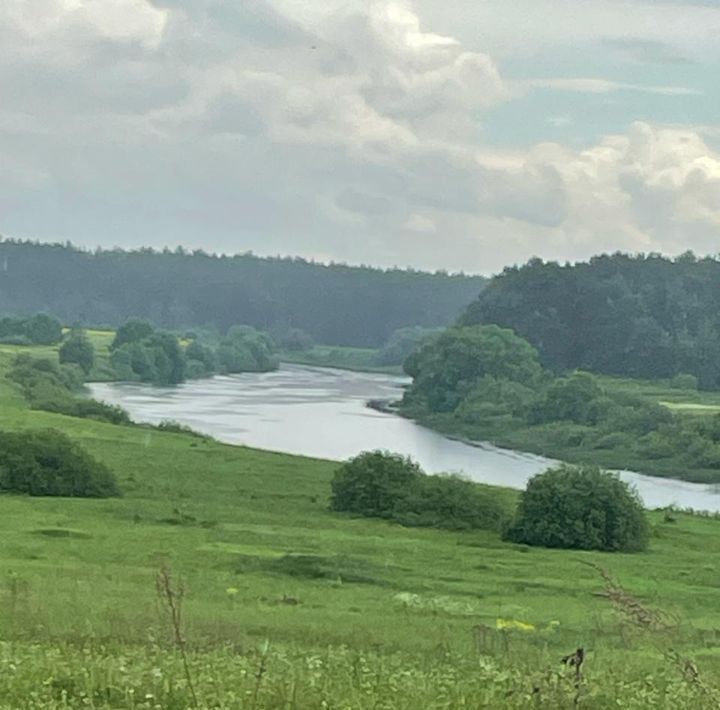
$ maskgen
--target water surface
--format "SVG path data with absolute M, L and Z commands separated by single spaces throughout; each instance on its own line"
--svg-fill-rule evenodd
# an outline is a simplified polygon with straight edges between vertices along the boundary
M 365 450 L 384 449 L 412 456 L 428 473 L 454 472 L 482 482 L 523 489 L 529 477 L 543 470 L 552 462 L 541 457 L 487 446 L 473 446 L 450 439 L 398 416 L 369 409 L 365 403 L 371 399 L 399 399 L 407 379 L 393 376 L 289 365 L 283 365 L 278 372 L 214 377 L 167 388 L 136 384 L 92 384 L 93 397 L 124 407 L 135 421 L 153 423 L 171 419 L 228 443 L 334 460 L 343 460 Z M 634 483 L 648 508 L 673 504 L 683 507 L 720 511 L 720 491 L 716 487 L 623 472 L 623 478 Z

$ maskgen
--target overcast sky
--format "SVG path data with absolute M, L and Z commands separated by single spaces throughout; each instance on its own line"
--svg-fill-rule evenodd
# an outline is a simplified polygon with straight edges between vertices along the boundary
M 0 1 L 0 233 L 8 236 L 108 246 L 182 245 L 214 251 L 301 255 L 315 259 L 488 273 L 535 256 L 574 260 L 607 250 L 720 253 L 720 4 L 719 0 L 4 0 Z

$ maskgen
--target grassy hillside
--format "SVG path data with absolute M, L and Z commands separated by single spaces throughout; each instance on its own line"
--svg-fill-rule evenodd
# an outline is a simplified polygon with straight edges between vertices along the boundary
M 125 497 L 111 500 L 50 499 L 3 496 L 0 501 L 0 708 L 186 708 L 195 705 L 164 603 L 155 589 L 158 571 L 165 567 L 184 590 L 181 624 L 197 706 L 229 708 L 560 708 L 578 706 L 642 708 L 716 707 L 720 682 L 716 574 L 720 560 L 720 520 L 652 513 L 653 537 L 649 554 L 613 555 L 532 549 L 503 543 L 491 532 L 458 533 L 404 528 L 379 521 L 347 518 L 327 511 L 332 463 L 223 445 L 200 437 L 131 426 L 117 426 L 28 410 L 10 385 L 0 379 L 0 427 L 6 429 L 56 427 L 69 435 L 117 473 Z M 639 608 L 663 609 L 666 616 L 641 618 L 635 602 L 615 598 L 623 616 L 603 594 L 604 580 L 588 563 L 599 564 L 639 599 Z M 589 651 L 578 692 L 572 669 L 565 669 L 558 660 L 581 645 Z M 0 371 L 11 360 L 12 348 L 0 350 Z M 510 506 L 517 494 L 498 488 L 497 493 Z

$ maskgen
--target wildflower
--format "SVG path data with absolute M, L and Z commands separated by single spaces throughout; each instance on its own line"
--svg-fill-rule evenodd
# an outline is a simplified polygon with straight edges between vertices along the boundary
M 508 619 L 498 618 L 496 621 L 496 628 L 499 630 L 518 630 L 527 633 L 531 633 L 536 630 L 534 625 L 514 619 Z

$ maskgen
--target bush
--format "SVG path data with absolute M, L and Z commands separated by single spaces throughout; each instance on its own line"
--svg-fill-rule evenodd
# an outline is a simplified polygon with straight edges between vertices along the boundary
M 489 486 L 481 485 L 456 476 L 422 475 L 416 481 L 409 494 L 402 499 L 402 504 L 392 518 L 396 521 L 408 526 L 431 527 L 455 530 L 484 529 L 500 530 L 507 524 L 511 511 L 499 498 L 498 492 Z
M 92 399 L 78 398 L 74 393 L 83 390 L 82 372 L 78 366 L 69 364 L 59 365 L 52 360 L 44 358 L 34 359 L 25 353 L 17 357 L 7 377 L 21 386 L 24 396 L 33 409 L 46 411 L 78 417 L 94 419 L 115 424 L 125 424 L 131 421 L 127 413 L 121 407 L 106 404 Z
M 60 342 L 62 338 L 62 324 L 57 319 L 45 314 L 38 314 L 25 321 L 24 326 L 24 334 L 33 344 L 40 345 L 52 345 Z
M 686 373 L 679 373 L 670 380 L 670 386 L 675 389 L 686 390 L 698 390 L 699 384 L 698 378 L 694 375 Z
M 104 464 L 100 463 L 65 435 L 55 430 L 26 432 L 0 432 L 0 491 L 38 496 L 94 497 L 101 498 L 121 495 L 115 477 Z
M 495 489 L 451 476 L 426 476 L 417 464 L 408 458 L 387 452 L 375 451 L 363 453 L 345 463 L 338 469 L 332 482 L 331 508 L 337 511 L 357 513 L 366 517 L 379 517 L 410 526 L 452 529 L 500 529 L 507 521 L 510 512 L 502 497 Z
M 515 542 L 552 548 L 634 552 L 646 549 L 648 541 L 648 528 L 641 502 L 635 491 L 615 475 L 590 466 L 573 466 L 562 464 L 532 478 L 521 496 L 514 523 L 506 533 L 506 539 Z
M 397 508 L 402 508 L 402 499 L 408 495 L 410 488 L 422 474 L 420 467 L 408 458 L 387 452 L 375 451 L 362 453 L 343 464 L 336 472 L 332 484 L 331 508 L 336 511 L 352 512 L 371 517 L 390 517 Z
M 93 345 L 84 332 L 79 330 L 73 330 L 60 347 L 59 352 L 59 359 L 60 363 L 68 363 L 78 365 L 86 375 L 92 370 L 95 360 L 95 350 Z

